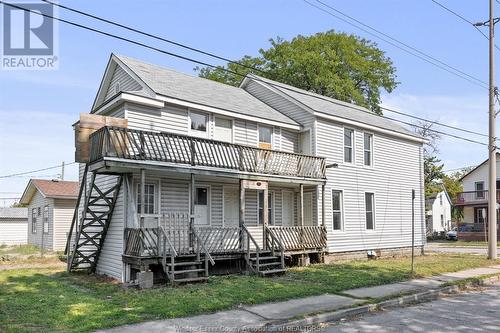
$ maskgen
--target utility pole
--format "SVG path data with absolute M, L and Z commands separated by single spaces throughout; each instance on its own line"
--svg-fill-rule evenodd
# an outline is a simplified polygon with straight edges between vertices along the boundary
M 489 26 L 489 142 L 488 146 L 489 154 L 489 168 L 488 201 L 488 259 L 497 259 L 497 216 L 496 185 L 496 154 L 495 121 L 496 116 L 494 107 L 495 105 L 495 96 L 496 90 L 494 82 L 494 49 L 495 45 L 494 40 L 494 28 L 499 19 L 494 17 L 494 0 L 489 0 L 489 20 L 485 22 L 473 24 L 476 26 Z

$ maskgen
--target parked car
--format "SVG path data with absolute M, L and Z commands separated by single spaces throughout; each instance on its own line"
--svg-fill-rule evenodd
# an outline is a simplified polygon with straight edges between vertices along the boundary
M 455 228 L 451 230 L 447 232 L 446 232 L 445 236 L 446 240 L 456 240 L 454 241 L 458 240 L 457 233 L 457 232 L 456 228 Z

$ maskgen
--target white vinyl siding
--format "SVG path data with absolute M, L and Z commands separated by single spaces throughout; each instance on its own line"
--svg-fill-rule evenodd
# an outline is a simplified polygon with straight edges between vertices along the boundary
M 138 91 L 142 90 L 142 86 L 136 81 L 119 66 L 116 66 L 112 75 L 108 89 L 105 95 L 105 101 L 112 97 L 116 95 L 118 92 L 122 91 L 127 92 Z
M 28 239 L 28 243 L 49 250 L 53 250 L 53 232 L 54 228 L 53 223 L 53 214 L 54 200 L 49 198 L 44 198 L 42 194 L 37 190 L 36 190 L 28 206 L 29 226 Z M 44 227 L 43 222 L 44 207 L 48 206 L 48 224 L 46 228 L 48 232 L 43 232 Z M 36 233 L 32 233 L 32 211 L 34 208 L 36 211 Z
M 354 165 L 343 165 L 344 152 L 343 147 L 343 125 L 332 121 L 317 119 L 317 155 L 327 157 L 326 164 L 339 163 L 338 168 L 327 168 L 326 194 L 336 189 L 343 189 L 344 215 L 343 232 L 328 233 L 328 251 L 333 252 L 339 252 L 391 248 L 406 247 L 411 245 L 411 205 L 412 189 L 416 189 L 415 212 L 415 239 L 417 246 L 425 243 L 425 228 L 423 198 L 423 161 L 421 144 L 374 132 L 373 169 L 363 167 L 362 157 L 357 156 Z M 375 193 L 375 230 L 365 230 L 365 192 Z M 331 196 L 326 195 L 325 221 L 332 221 Z M 356 131 L 356 146 L 362 143 L 362 131 Z M 318 199 L 319 208 L 322 204 Z
M 299 139 L 298 138 L 298 133 L 290 130 L 282 129 L 281 132 L 281 148 L 280 150 L 287 152 L 295 153 L 298 152 Z

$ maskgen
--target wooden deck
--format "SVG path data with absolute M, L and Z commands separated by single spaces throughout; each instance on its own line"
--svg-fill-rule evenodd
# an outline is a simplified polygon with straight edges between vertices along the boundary
M 182 135 L 136 130 L 118 127 L 105 126 L 90 135 L 90 163 L 98 162 L 106 158 L 117 158 L 136 162 L 147 161 L 162 162 L 194 167 L 206 167 L 237 171 L 241 173 L 290 177 L 317 180 L 325 180 L 326 160 L 321 157 L 271 150 Z

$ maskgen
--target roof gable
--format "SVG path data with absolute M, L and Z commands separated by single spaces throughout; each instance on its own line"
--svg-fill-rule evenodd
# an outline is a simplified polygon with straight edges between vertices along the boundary
M 77 199 L 79 190 L 79 183 L 74 181 L 45 180 L 43 179 L 31 179 L 28 184 L 21 198 L 20 203 L 25 204 L 29 204 L 34 194 L 38 191 L 46 198 L 65 199 Z

